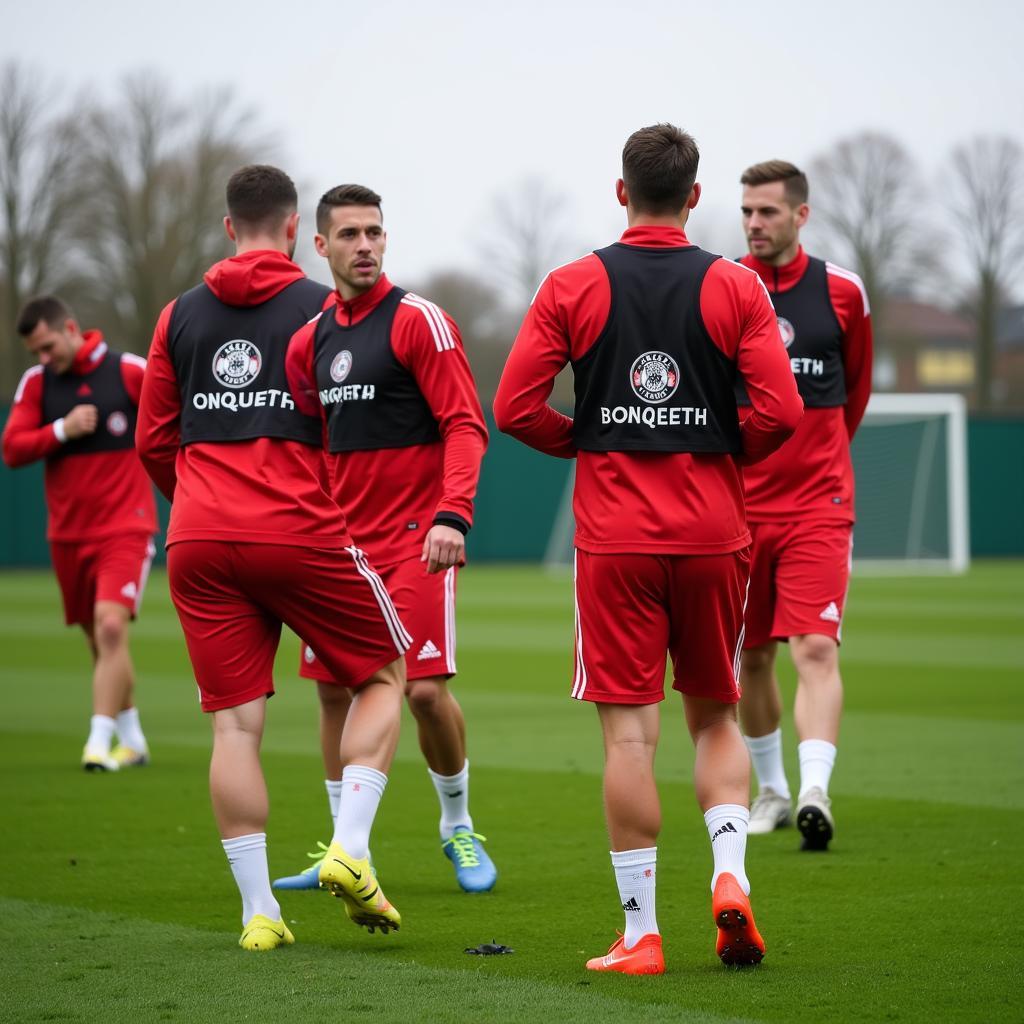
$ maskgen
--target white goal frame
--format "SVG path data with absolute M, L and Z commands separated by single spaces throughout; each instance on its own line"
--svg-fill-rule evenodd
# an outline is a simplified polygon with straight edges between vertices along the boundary
M 949 556 L 944 558 L 859 559 L 854 546 L 856 571 L 872 574 L 906 575 L 936 573 L 964 573 L 970 566 L 969 535 L 967 441 L 967 412 L 965 398 L 959 394 L 878 393 L 871 396 L 865 415 L 865 422 L 873 419 L 910 420 L 924 416 L 944 416 L 947 464 L 948 544 Z M 563 571 L 571 565 L 572 542 L 574 527 L 572 496 L 575 479 L 575 461 L 572 461 L 548 539 L 543 564 L 550 570 Z M 911 516 L 923 525 L 924 511 L 923 499 L 911 509 Z M 918 493 L 924 495 L 926 488 L 920 488 Z

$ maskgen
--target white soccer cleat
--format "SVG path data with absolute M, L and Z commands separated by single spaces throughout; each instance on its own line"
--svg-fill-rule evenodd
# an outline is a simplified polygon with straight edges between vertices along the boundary
M 767 834 L 790 823 L 791 811 L 790 798 L 782 796 L 769 786 L 761 789 L 751 806 L 748 829 L 748 834 L 753 835 Z
M 803 838 L 801 850 L 822 851 L 827 850 L 834 833 L 834 821 L 831 811 L 831 801 L 820 787 L 811 787 L 800 795 L 798 802 L 797 823 Z

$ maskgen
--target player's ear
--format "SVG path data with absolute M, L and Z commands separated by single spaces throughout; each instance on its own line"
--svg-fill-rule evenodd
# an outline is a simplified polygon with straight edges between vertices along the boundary
M 796 210 L 796 226 L 798 229 L 803 227 L 808 221 L 810 213 L 810 209 L 808 203 L 801 203 Z
M 695 208 L 699 201 L 702 190 L 699 182 L 695 182 L 692 188 L 686 204 L 686 208 L 691 210 Z
M 230 216 L 225 216 L 223 219 L 224 228 L 227 236 L 232 242 L 237 242 L 236 234 Z
M 300 218 L 300 214 L 296 211 L 288 216 L 285 225 L 286 236 L 289 242 L 296 241 Z
M 318 255 L 324 258 L 328 257 L 327 239 L 323 234 L 315 233 L 313 240 L 315 249 Z
M 629 199 L 628 194 L 624 180 L 620 178 L 616 182 L 615 187 L 616 197 L 620 205 L 624 207 L 628 207 Z

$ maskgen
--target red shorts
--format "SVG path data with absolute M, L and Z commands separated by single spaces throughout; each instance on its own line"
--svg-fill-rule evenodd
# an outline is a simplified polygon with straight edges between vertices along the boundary
M 741 696 L 737 678 L 749 564 L 749 548 L 729 554 L 698 556 L 632 554 L 597 555 L 577 550 L 575 569 L 576 631 L 574 698 L 602 703 L 635 705 L 656 703 L 664 698 L 666 651 L 671 655 L 674 675 L 673 688 L 685 694 L 735 704 Z
M 759 647 L 771 641 L 812 634 L 826 635 L 840 642 L 841 623 L 846 597 L 852 557 L 852 524 L 830 522 L 796 522 L 778 523 L 760 522 L 749 524 L 753 538 L 750 588 L 746 613 L 744 648 Z
M 102 600 L 126 606 L 134 620 L 138 613 L 155 549 L 151 535 L 141 533 L 126 533 L 89 542 L 51 542 L 51 558 L 62 594 L 66 623 L 88 625 L 93 622 L 95 605 Z
M 381 580 L 358 548 L 335 549 L 216 541 L 184 541 L 168 548 L 168 569 L 171 594 L 183 628 L 204 712 L 233 707 L 274 692 L 272 671 L 283 623 L 314 644 L 341 685 L 357 686 L 405 652 L 411 642 Z
M 442 676 L 449 678 L 456 673 L 455 610 L 456 570 L 454 566 L 443 573 L 427 574 L 424 563 L 417 556 L 378 570 L 403 623 L 413 638 L 413 644 L 406 652 L 407 680 Z M 302 645 L 299 674 L 305 678 L 328 682 L 334 680 L 332 674 L 314 652 L 314 647 L 307 642 Z

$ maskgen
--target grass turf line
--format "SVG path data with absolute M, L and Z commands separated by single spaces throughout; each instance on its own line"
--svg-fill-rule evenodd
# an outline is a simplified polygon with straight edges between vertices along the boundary
M 604 950 L 620 923 L 600 815 L 600 744 L 593 712 L 566 699 L 570 618 L 562 651 L 526 647 L 531 630 L 565 614 L 566 582 L 526 570 L 475 570 L 465 575 L 460 602 L 460 693 L 469 716 L 474 812 L 502 872 L 497 891 L 487 897 L 463 897 L 435 843 L 436 805 L 408 727 L 375 832 L 374 849 L 385 890 L 406 917 L 402 933 L 383 939 L 352 928 L 335 901 L 319 893 L 284 894 L 282 905 L 300 944 L 270 956 L 246 958 L 234 945 L 239 929 L 237 899 L 209 814 L 205 775 L 208 740 L 161 579 L 154 580 L 135 647 L 143 683 L 140 701 L 157 759 L 152 769 L 115 777 L 88 777 L 74 767 L 88 711 L 82 640 L 59 626 L 45 646 L 0 617 L 6 714 L 0 768 L 7 779 L 8 835 L 0 850 L 0 893 L 16 901 L 4 909 L 18 939 L 0 969 L 14 1019 L 119 1019 L 134 985 L 148 994 L 143 1019 L 197 1019 L 223 1015 L 213 977 L 255 1014 L 268 1004 L 316 1017 L 331 1001 L 351 1019 L 387 1019 L 365 992 L 386 992 L 396 1018 L 482 1020 L 545 1019 L 958 1020 L 1012 1019 L 1021 904 L 1015 856 L 1023 835 L 1019 812 L 973 805 L 970 792 L 987 792 L 1002 770 L 1020 772 L 1020 745 L 1007 747 L 1024 716 L 1017 671 L 993 669 L 986 644 L 1001 619 L 943 616 L 944 603 L 997 603 L 1010 618 L 1024 607 L 1021 566 L 982 567 L 965 580 L 855 581 L 844 649 L 851 718 L 841 744 L 835 789 L 839 830 L 832 855 L 800 856 L 793 830 L 751 840 L 748 859 L 758 919 L 770 948 L 759 971 L 726 972 L 713 960 L 707 840 L 683 766 L 692 758 L 675 701 L 667 702 L 662 771 L 666 818 L 659 856 L 659 921 L 665 934 L 670 973 L 658 980 L 587 975 L 581 960 Z M 328 831 L 309 687 L 293 681 L 295 644 L 289 644 L 280 664 L 280 692 L 269 708 L 267 771 L 274 807 L 270 830 L 271 870 L 289 873 L 304 865 L 303 852 Z M 894 634 L 892 607 L 872 615 L 871 597 L 912 603 L 915 632 L 931 623 L 937 637 L 958 636 L 958 663 L 913 675 L 854 655 L 865 637 Z M 42 573 L 0 577 L 0 610 L 43 622 L 56 619 L 55 591 Z M 969 745 L 954 749 L 963 787 L 950 794 L 947 775 L 903 774 L 917 762 L 940 766 L 971 707 Z M 495 937 L 518 949 L 513 956 L 478 961 L 460 950 Z M 494 619 L 526 649 L 515 655 L 488 647 Z M 110 935 L 74 941 L 70 922 L 109 921 Z M 970 685 L 998 720 L 978 716 Z M 38 973 L 59 949 L 54 965 L 43 988 Z M 979 669 L 966 680 L 961 665 L 974 657 Z M 38 671 L 42 662 L 52 665 L 49 685 Z M 17 685 L 24 671 L 35 685 Z

